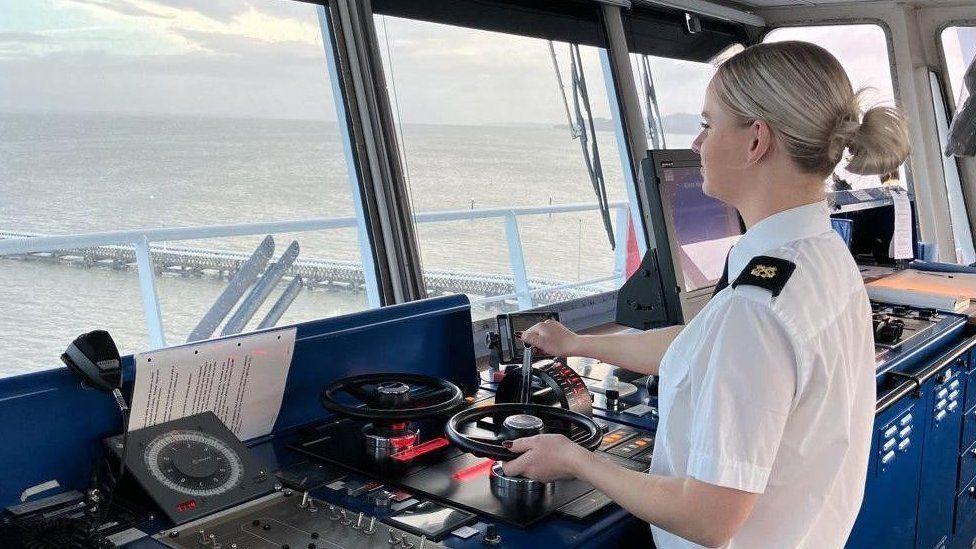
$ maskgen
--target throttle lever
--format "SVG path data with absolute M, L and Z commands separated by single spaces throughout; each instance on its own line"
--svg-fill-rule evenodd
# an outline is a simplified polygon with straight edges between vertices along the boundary
M 532 392 L 531 388 L 532 382 L 532 359 L 533 349 L 530 344 L 523 342 L 524 347 L 523 354 L 522 374 L 521 403 L 526 404 L 530 403 Z

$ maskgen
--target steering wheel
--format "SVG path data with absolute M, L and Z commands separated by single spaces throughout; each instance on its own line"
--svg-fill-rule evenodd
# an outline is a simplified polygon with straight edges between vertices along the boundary
M 462 403 L 463 397 L 461 390 L 451 382 L 430 376 L 408 373 L 375 373 L 348 377 L 337 380 L 324 389 L 321 396 L 321 403 L 328 410 L 351 417 L 376 421 L 404 421 L 430 417 L 449 412 Z M 337 398 L 342 393 L 352 398 L 341 401 Z
M 460 449 L 478 456 L 503 461 L 513 460 L 520 455 L 504 447 L 502 442 L 544 433 L 552 433 L 563 434 L 589 451 L 594 451 L 600 446 L 603 436 L 601 428 L 590 418 L 580 413 L 561 408 L 534 404 L 508 403 L 472 408 L 462 411 L 451 417 L 445 428 L 448 439 Z M 496 435 L 484 437 L 468 434 L 471 425 L 487 418 L 492 418 L 496 423 Z

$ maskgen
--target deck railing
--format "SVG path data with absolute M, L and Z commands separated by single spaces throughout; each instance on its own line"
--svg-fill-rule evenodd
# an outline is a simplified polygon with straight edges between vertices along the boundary
M 20 238 L 0 238 L 0 256 L 31 254 L 103 246 L 130 245 L 134 247 L 141 292 L 152 348 L 158 348 L 166 346 L 150 248 L 151 243 L 197 240 L 238 236 L 246 236 L 356 228 L 361 241 L 366 238 L 356 217 L 335 217 L 285 221 L 187 227 L 145 228 L 100 232 Z M 615 212 L 615 239 L 617 243 L 613 275 L 554 285 L 529 284 L 518 221 L 520 217 L 594 211 L 599 208 L 594 204 L 580 203 L 575 204 L 493 208 L 424 212 L 415 215 L 416 223 L 435 223 L 503 218 L 504 222 L 508 255 L 515 291 L 509 294 L 488 296 L 474 300 L 473 305 L 482 305 L 516 298 L 520 309 L 531 308 L 534 303 L 533 296 L 547 291 L 576 289 L 621 279 L 625 270 L 629 206 L 623 201 L 609 204 Z M 375 274 L 369 269 L 364 269 L 366 285 L 376 287 Z M 457 272 L 459 276 L 478 276 L 478 273 Z

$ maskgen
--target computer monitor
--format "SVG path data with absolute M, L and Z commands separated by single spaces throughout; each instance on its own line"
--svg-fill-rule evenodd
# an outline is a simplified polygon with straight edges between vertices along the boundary
M 856 261 L 861 264 L 893 266 L 898 263 L 891 255 L 891 241 L 894 235 L 895 214 L 889 190 L 882 188 L 861 189 L 857 192 L 871 195 L 874 200 L 864 203 L 846 202 L 848 191 L 839 191 L 829 198 L 833 203 L 832 224 L 837 231 L 839 223 L 846 223 L 849 228 L 846 233 L 840 232 Z M 917 255 L 921 253 L 918 238 L 919 233 L 918 218 L 914 200 L 910 201 L 912 217 L 912 248 Z
M 700 166 L 660 167 L 661 181 L 659 185 L 669 241 L 680 268 L 680 281 L 685 292 L 691 292 L 714 286 L 721 277 L 728 252 L 742 235 L 739 219 L 736 210 L 719 201 L 704 194 Z
M 686 322 L 705 305 L 722 274 L 729 249 L 737 242 L 744 232 L 744 227 L 737 211 L 733 207 L 704 194 L 700 157 L 691 150 L 650 150 L 642 165 L 650 212 L 666 301 L 672 301 L 680 307 L 682 320 Z M 674 288 L 675 295 L 667 296 L 669 288 Z

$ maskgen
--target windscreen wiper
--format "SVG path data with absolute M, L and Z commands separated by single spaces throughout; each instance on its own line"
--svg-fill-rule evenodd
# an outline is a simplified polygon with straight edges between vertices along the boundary
M 646 120 L 646 128 L 649 141 L 654 149 L 663 149 L 667 148 L 664 135 L 663 120 L 661 116 L 657 99 L 652 73 L 647 55 L 642 55 L 638 64 L 638 68 L 643 85 Z
M 603 222 L 611 248 L 615 249 L 616 245 L 610 215 L 605 181 L 595 131 L 593 115 L 591 109 L 578 45 L 570 44 L 571 81 L 574 110 L 571 114 L 553 42 L 548 41 L 550 53 L 572 138 L 579 139 L 586 169 L 595 193 Z
M 590 103 L 578 44 L 570 44 L 574 110 L 577 123 L 582 130 L 579 137 L 585 165 L 598 201 L 600 211 L 611 249 L 616 247 L 610 215 L 605 181 L 595 131 L 593 115 Z

